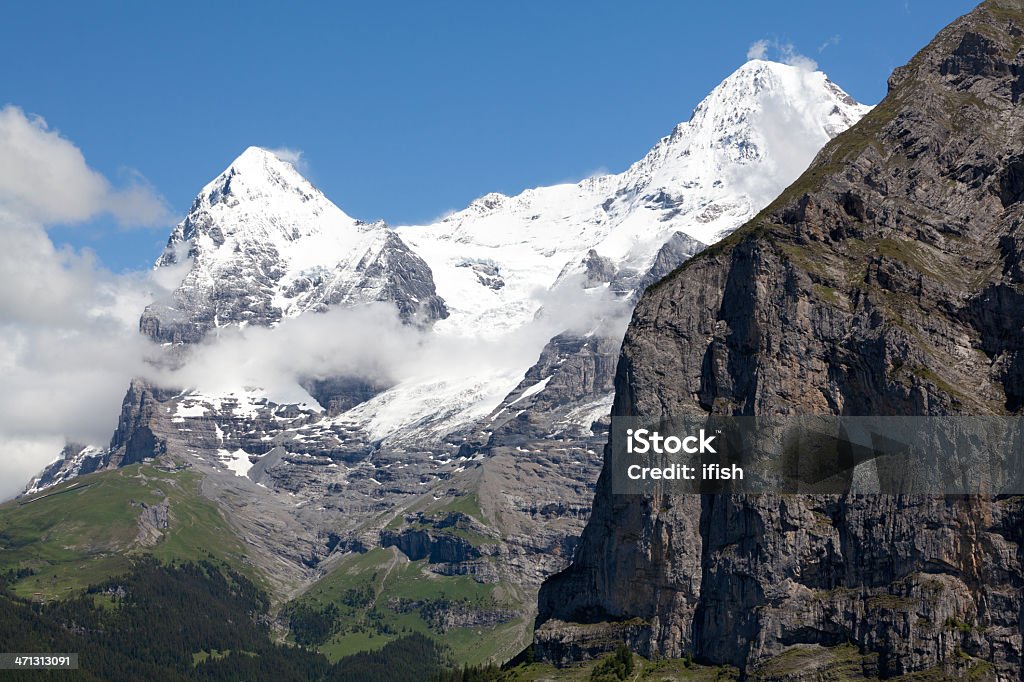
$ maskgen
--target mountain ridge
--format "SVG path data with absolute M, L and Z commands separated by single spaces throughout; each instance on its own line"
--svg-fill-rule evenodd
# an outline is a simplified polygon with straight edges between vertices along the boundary
M 396 229 L 430 264 L 448 301 L 473 288 L 473 277 L 459 258 L 510 270 L 501 289 L 482 290 L 472 301 L 492 315 L 519 278 L 525 280 L 523 287 L 552 286 L 562 277 L 580 272 L 582 259 L 589 250 L 614 261 L 620 269 L 636 270 L 635 280 L 650 268 L 657 251 L 677 230 L 704 244 L 710 244 L 757 212 L 802 170 L 808 160 L 827 139 L 862 116 L 870 108 L 856 103 L 820 73 L 778 63 L 752 59 L 737 69 L 699 103 L 690 119 L 677 125 L 640 159 L 621 173 L 595 176 L 573 183 L 528 189 L 512 197 L 491 192 L 431 226 L 400 226 Z M 769 118 L 793 123 L 797 129 L 766 136 L 757 127 Z M 536 311 L 525 309 L 499 318 L 499 329 L 513 328 Z M 442 326 L 473 326 L 474 317 L 457 315 Z M 452 242 L 462 244 L 465 251 L 451 256 Z M 754 176 L 773 177 L 760 187 L 752 180 Z M 799 160 L 791 165 L 785 156 L 790 153 Z

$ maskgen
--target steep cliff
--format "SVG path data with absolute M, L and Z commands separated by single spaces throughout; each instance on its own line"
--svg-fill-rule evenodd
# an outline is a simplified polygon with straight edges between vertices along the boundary
M 1024 350 L 1024 2 L 990 0 L 948 27 L 891 78 L 888 96 L 861 122 L 829 143 L 801 177 L 751 222 L 650 288 L 635 311 L 618 364 L 613 416 L 800 414 L 881 415 L 1001 415 L 1022 413 Z M 864 677 L 888 677 L 923 670 L 1019 679 L 1022 658 L 1024 504 L 1020 498 L 940 498 L 864 496 L 613 495 L 607 460 L 574 564 L 542 587 L 536 636 L 539 654 L 558 663 L 588 655 L 621 638 L 646 654 L 696 657 L 774 679 L 815 679 L 832 665 L 851 665 Z

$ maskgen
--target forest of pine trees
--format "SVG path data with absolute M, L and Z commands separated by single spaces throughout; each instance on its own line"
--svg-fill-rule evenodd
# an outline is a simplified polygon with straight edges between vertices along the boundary
M 78 653 L 80 670 L 4 672 L 3 679 L 60 680 L 161 681 L 196 680 L 320 680 L 327 682 L 427 681 L 446 670 L 450 659 L 443 645 L 418 633 L 394 640 L 377 651 L 350 655 L 333 664 L 320 654 L 302 647 L 278 644 L 272 640 L 267 613 L 269 602 L 265 593 L 250 580 L 226 567 L 207 562 L 164 565 L 153 559 L 141 559 L 127 575 L 92 586 L 82 596 L 41 605 L 13 596 L 0 576 L 0 651 L 14 653 Z

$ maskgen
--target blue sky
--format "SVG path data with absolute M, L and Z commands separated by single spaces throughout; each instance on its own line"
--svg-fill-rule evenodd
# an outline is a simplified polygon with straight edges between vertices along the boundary
M 490 191 L 514 193 L 527 187 L 578 179 L 599 170 L 621 171 L 690 114 L 694 104 L 743 61 L 752 42 L 765 39 L 807 55 L 856 99 L 873 104 L 884 96 L 886 78 L 954 18 L 976 3 L 951 0 L 868 0 L 855 3 L 788 2 L 589 2 L 169 3 L 11 3 L 5 7 L 0 30 L 0 104 L 12 104 L 39 116 L 80 148 L 89 164 L 117 185 L 139 172 L 167 199 L 176 217 L 183 215 L 197 191 L 250 144 L 303 150 L 307 175 L 350 216 L 396 224 L 427 221 Z M 92 249 L 115 272 L 148 266 L 160 251 L 169 228 L 125 229 L 102 217 L 81 225 L 50 228 L 54 241 Z

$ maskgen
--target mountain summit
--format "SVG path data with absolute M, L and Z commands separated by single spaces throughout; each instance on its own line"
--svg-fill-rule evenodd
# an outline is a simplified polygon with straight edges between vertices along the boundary
M 397 228 L 400 234 L 431 266 L 440 293 L 453 313 L 444 328 L 500 335 L 531 320 L 541 305 L 534 291 L 550 289 L 561 276 L 584 273 L 595 261 L 587 253 L 615 264 L 615 288 L 628 292 L 652 280 L 644 277 L 654 265 L 660 249 L 678 233 L 692 243 L 711 244 L 750 218 L 800 174 L 823 144 L 861 118 L 871 108 L 857 103 L 821 73 L 777 63 L 753 59 L 722 81 L 696 108 L 690 120 L 679 124 L 643 157 L 622 173 L 594 176 L 577 183 L 529 189 L 514 197 L 491 192 L 434 225 Z
M 359 224 L 331 202 L 299 173 L 291 162 L 281 159 L 272 151 L 253 146 L 246 149 L 221 173 L 200 191 L 190 212 L 192 218 L 201 210 L 215 222 L 221 217 L 220 227 L 225 237 L 245 231 L 252 238 L 293 240 L 332 230 L 345 231 Z M 186 220 L 180 237 L 187 240 L 204 233 L 203 227 L 210 227 Z
M 366 223 L 350 218 L 310 183 L 290 163 L 259 147 L 249 147 L 198 194 L 186 218 L 174 228 L 156 268 L 186 270 L 169 300 L 153 302 L 142 316 L 141 329 L 153 339 L 167 343 L 195 343 L 210 329 L 229 324 L 270 326 L 306 311 L 324 311 L 331 307 L 378 301 L 394 303 L 404 320 L 426 323 L 446 316 L 445 304 L 436 294 L 429 268 L 384 223 Z

